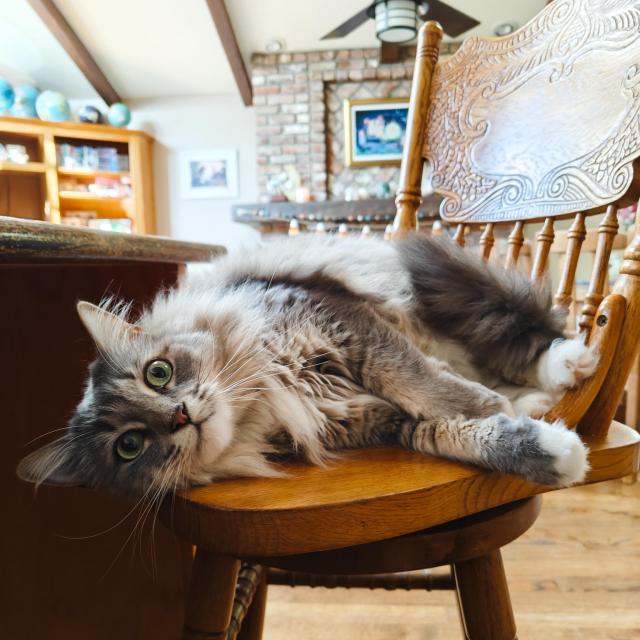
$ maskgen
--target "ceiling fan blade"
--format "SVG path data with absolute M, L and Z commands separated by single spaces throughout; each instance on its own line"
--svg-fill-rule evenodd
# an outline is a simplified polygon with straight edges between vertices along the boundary
M 381 42 L 379 60 L 381 64 L 392 64 L 400 61 L 402 56 L 403 46 L 397 43 Z
M 422 16 L 424 20 L 434 20 L 440 23 L 445 33 L 449 36 L 456 37 L 480 24 L 480 22 L 468 15 L 439 0 L 427 0 L 428 9 L 426 15 Z
M 321 38 L 321 40 L 340 38 L 344 37 L 366 22 L 369 18 L 368 13 L 369 5 L 362 10 L 350 18 L 330 32 Z

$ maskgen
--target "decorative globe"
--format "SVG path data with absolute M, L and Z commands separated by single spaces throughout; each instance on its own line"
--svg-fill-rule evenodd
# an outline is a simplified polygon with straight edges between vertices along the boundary
M 12 106 L 14 102 L 15 96 L 14 90 L 12 86 L 9 82 L 4 79 L 0 78 L 0 113 L 9 110 Z
M 43 120 L 47 120 L 59 122 L 71 120 L 71 112 L 69 104 L 63 94 L 58 92 L 48 90 L 41 93 L 36 100 L 36 111 L 39 118 Z
M 37 118 L 37 114 L 35 104 L 40 92 L 38 88 L 32 85 L 18 85 L 15 89 L 15 101 L 11 109 L 11 114 L 16 117 L 25 118 Z
M 128 107 L 122 103 L 115 103 L 110 106 L 107 117 L 110 124 L 115 127 L 126 127 L 131 120 L 131 113 Z
M 78 118 L 80 122 L 96 124 L 101 121 L 102 115 L 100 111 L 95 107 L 91 105 L 85 105 L 80 107 L 77 113 Z

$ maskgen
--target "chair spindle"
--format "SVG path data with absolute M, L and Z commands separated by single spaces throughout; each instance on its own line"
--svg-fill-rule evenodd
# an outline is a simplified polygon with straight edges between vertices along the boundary
M 556 295 L 554 297 L 554 306 L 561 308 L 568 309 L 571 303 L 574 280 L 581 247 L 583 242 L 586 237 L 585 216 L 583 213 L 578 213 L 575 218 L 574 221 L 567 234 L 567 245 L 562 272 Z
M 609 260 L 615 238 L 618 232 L 617 207 L 609 204 L 605 217 L 598 228 L 598 240 L 589 287 L 579 319 L 579 326 L 581 331 L 588 335 L 592 328 L 596 311 L 605 294 L 605 288 L 608 284 L 608 270 Z
M 455 233 L 452 239 L 461 247 L 465 247 L 465 236 L 467 225 L 463 223 L 457 225 Z
M 416 57 L 416 70 L 413 76 L 405 140 L 405 145 L 400 172 L 399 185 L 396 198 L 396 214 L 393 225 L 395 238 L 402 236 L 417 229 L 417 210 L 422 200 L 421 193 L 421 184 L 423 169 L 422 147 L 424 141 L 425 125 L 423 114 L 427 113 L 431 91 L 431 83 L 438 56 L 443 33 L 442 27 L 436 21 L 429 21 L 419 30 Z
M 483 260 L 488 261 L 491 254 L 492 249 L 495 243 L 494 234 L 494 223 L 487 223 L 483 231 L 479 241 L 480 249 L 480 254 Z
M 548 267 L 548 258 L 551 246 L 555 238 L 554 229 L 554 222 L 553 218 L 546 218 L 543 226 L 536 236 L 536 247 L 534 261 L 531 274 L 531 279 L 536 282 L 540 281 L 543 279 Z
M 517 221 L 514 225 L 513 229 L 508 238 L 507 244 L 508 242 L 507 253 L 505 263 L 505 269 L 516 268 L 521 249 L 524 243 L 524 221 Z

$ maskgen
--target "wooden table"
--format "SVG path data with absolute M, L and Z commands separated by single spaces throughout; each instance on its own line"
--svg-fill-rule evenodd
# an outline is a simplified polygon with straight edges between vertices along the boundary
M 77 540 L 108 529 L 125 517 L 131 505 L 107 495 L 80 489 L 42 487 L 38 493 L 15 477 L 16 462 L 28 452 L 57 434 L 53 434 L 27 446 L 35 437 L 64 426 L 81 395 L 88 362 L 95 351 L 75 312 L 75 303 L 79 298 L 97 302 L 107 291 L 145 304 L 159 287 L 173 285 L 186 262 L 208 260 L 224 251 L 219 247 L 77 229 L 0 217 L 0 361 L 2 368 L 3 445 L 0 450 L 0 488 L 3 513 L 0 552 L 0 637 L 15 640 L 173 640 L 180 635 L 185 587 L 190 565 L 191 551 L 158 523 L 152 548 L 149 526 L 136 546 L 131 539 L 122 549 L 136 519 L 130 517 L 106 534 Z

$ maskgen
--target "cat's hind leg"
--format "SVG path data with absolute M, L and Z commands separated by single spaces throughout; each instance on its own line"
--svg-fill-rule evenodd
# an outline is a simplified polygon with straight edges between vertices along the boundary
M 537 384 L 543 389 L 552 393 L 561 393 L 576 386 L 581 382 L 595 373 L 599 360 L 599 356 L 593 349 L 586 346 L 581 338 L 554 341 L 548 349 L 541 354 L 536 366 Z
M 553 408 L 567 390 L 575 387 L 581 382 L 594 374 L 600 357 L 595 350 L 586 346 L 581 338 L 573 339 L 557 339 L 542 354 L 535 365 L 529 372 L 527 386 L 502 385 L 492 388 L 508 398 L 512 405 L 516 414 L 540 418 Z
M 498 414 L 487 418 L 471 419 L 460 416 L 450 418 L 446 417 L 405 422 L 398 431 L 398 440 L 403 446 L 418 451 L 471 463 L 493 470 L 519 475 L 532 482 L 557 486 L 567 486 L 583 480 L 589 468 L 587 457 L 588 451 L 576 433 L 568 429 L 560 422 L 550 424 L 524 416 L 512 418 L 503 414 Z

